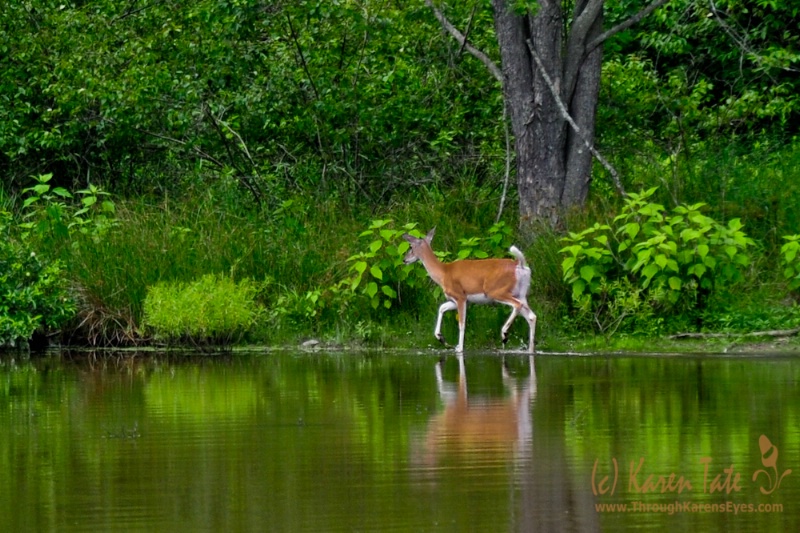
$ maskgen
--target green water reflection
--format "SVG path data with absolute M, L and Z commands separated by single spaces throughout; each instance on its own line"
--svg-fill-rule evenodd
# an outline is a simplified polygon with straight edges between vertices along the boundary
M 797 390 L 800 362 L 790 358 L 636 357 L 536 356 L 533 370 L 528 356 L 467 355 L 466 359 L 429 355 L 252 353 L 223 357 L 116 356 L 106 360 L 62 354 L 22 362 L 5 355 L 0 367 L 0 531 L 616 531 L 654 527 L 681 527 L 693 530 L 762 531 L 799 530 L 800 519 L 800 403 Z

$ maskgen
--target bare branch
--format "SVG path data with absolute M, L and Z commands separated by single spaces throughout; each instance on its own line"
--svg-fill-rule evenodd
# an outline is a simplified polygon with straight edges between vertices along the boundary
M 505 99 L 503 99 L 503 120 L 505 139 L 506 150 L 505 165 L 505 170 L 502 194 L 496 220 L 496 222 L 499 222 L 502 216 L 506 199 L 510 174 L 511 160 L 511 146 L 507 112 L 507 105 Z
M 478 6 L 477 1 L 473 6 L 467 26 L 467 27 L 464 33 L 464 39 L 458 52 L 456 56 L 460 56 L 463 52 L 469 36 L 472 26 L 474 19 L 475 14 Z
M 189 147 L 201 159 L 209 162 L 220 168 L 224 168 L 225 164 L 221 161 L 200 149 L 198 146 L 192 146 L 186 141 L 134 126 L 130 126 L 136 131 L 143 134 L 172 143 L 182 146 Z M 103 117 L 101 120 L 116 125 L 116 122 L 112 119 Z
M 238 165 L 231 146 L 223 132 L 221 126 L 228 130 L 234 136 L 239 140 L 241 146 L 240 151 L 244 153 L 250 164 L 257 178 L 259 178 L 256 165 L 252 158 L 246 145 L 240 135 L 236 132 L 224 121 L 214 115 L 208 105 L 204 103 L 203 110 L 217 132 L 229 156 L 230 164 L 239 174 L 238 179 L 251 193 L 256 203 L 260 205 L 263 194 L 257 183 L 247 178 L 247 174 L 244 169 Z
M 543 63 L 529 38 L 526 42 L 534 60 L 546 84 L 552 95 L 563 118 L 567 121 L 574 131 L 583 141 L 585 145 L 596 159 L 602 164 L 611 175 L 616 189 L 621 194 L 625 196 L 626 192 L 620 180 L 618 173 L 610 163 L 597 151 L 592 142 L 580 128 L 571 116 L 561 98 L 558 90 L 545 69 Z
M 493 76 L 503 85 L 504 79 L 501 69 L 483 52 L 472 45 L 468 42 L 466 36 L 451 24 L 439 9 L 434 6 L 432 0 L 425 0 L 425 4 L 431 8 L 434 14 L 445 30 L 453 36 L 463 49 L 465 48 L 468 52 L 484 64 Z
M 669 0 L 656 0 L 636 14 L 617 25 L 609 29 L 587 44 L 585 53 L 587 54 L 606 40 L 612 36 L 634 25 L 650 14 L 656 9 L 666 4 Z
M 291 18 L 287 11 L 286 16 L 291 36 L 297 50 L 301 65 L 308 79 L 317 100 L 320 100 L 320 95 L 310 71 L 304 55 L 303 50 L 299 42 L 299 37 L 293 26 Z

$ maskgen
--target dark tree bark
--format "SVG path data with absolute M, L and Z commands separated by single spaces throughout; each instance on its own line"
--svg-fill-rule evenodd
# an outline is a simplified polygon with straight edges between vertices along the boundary
M 611 173 L 617 189 L 625 193 L 616 173 L 594 148 L 595 119 L 599 93 L 602 62 L 602 44 L 608 37 L 633 25 L 669 0 L 655 0 L 636 15 L 607 31 L 603 31 L 603 7 L 605 0 L 576 0 L 570 24 L 566 27 L 562 1 L 558 0 L 539 0 L 535 13 L 518 14 L 507 0 L 492 0 L 496 32 L 502 63 L 502 75 L 487 56 L 467 43 L 467 38 L 451 25 L 430 0 L 425 0 L 444 26 L 467 50 L 484 63 L 501 82 L 515 140 L 520 217 L 522 226 L 537 219 L 556 226 L 565 210 L 585 204 L 591 179 L 592 157 L 597 157 Z
M 591 175 L 592 154 L 583 138 L 593 139 L 596 107 L 598 99 L 602 54 L 600 45 L 588 51 L 587 44 L 602 33 L 602 0 L 585 0 L 577 2 L 568 35 L 564 35 L 564 15 L 561 2 L 557 0 L 542 0 L 536 13 L 521 15 L 515 13 L 505 0 L 493 0 L 496 34 L 500 48 L 504 79 L 504 89 L 515 137 L 517 160 L 517 173 L 521 221 L 543 220 L 553 225 L 557 224 L 564 209 L 585 203 Z M 570 128 L 559 108 L 556 98 L 560 99 L 582 133 L 583 137 Z M 545 73 L 538 68 L 528 47 L 528 41 L 539 57 Z M 544 79 L 546 72 L 556 90 L 555 95 Z

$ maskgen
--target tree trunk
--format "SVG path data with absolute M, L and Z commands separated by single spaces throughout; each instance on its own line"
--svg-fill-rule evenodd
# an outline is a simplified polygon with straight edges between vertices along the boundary
M 586 137 L 593 140 L 595 136 L 596 112 L 599 94 L 602 63 L 602 48 L 596 47 L 582 60 L 578 70 L 574 91 L 569 108 L 570 114 Z M 561 199 L 561 205 L 565 208 L 584 205 L 588 195 L 593 159 L 591 153 L 579 135 L 569 128 L 568 133 L 565 184 Z M 590 42 L 601 34 L 603 25 L 602 9 L 596 17 L 588 32 L 585 40 L 581 48 L 584 48 L 586 40 Z
M 533 60 L 528 43 L 535 49 L 560 99 L 585 136 L 593 140 L 596 107 L 598 98 L 602 54 L 599 46 L 587 52 L 586 44 L 602 32 L 602 0 L 584 0 L 577 2 L 567 41 L 563 36 L 564 16 L 561 3 L 554 0 L 541 0 L 535 14 L 517 15 L 505 0 L 493 0 L 496 33 L 501 54 L 505 96 L 511 119 L 515 140 L 521 225 L 538 219 L 556 226 L 564 209 L 585 203 L 591 176 L 592 156 L 582 139 L 571 130 L 559 109 L 556 97 Z

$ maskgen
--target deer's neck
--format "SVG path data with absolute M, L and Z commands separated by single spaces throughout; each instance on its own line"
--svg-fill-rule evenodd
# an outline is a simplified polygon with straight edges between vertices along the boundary
M 422 248 L 419 258 L 432 280 L 441 286 L 442 285 L 444 278 L 445 265 L 437 258 L 433 251 L 428 245 Z

